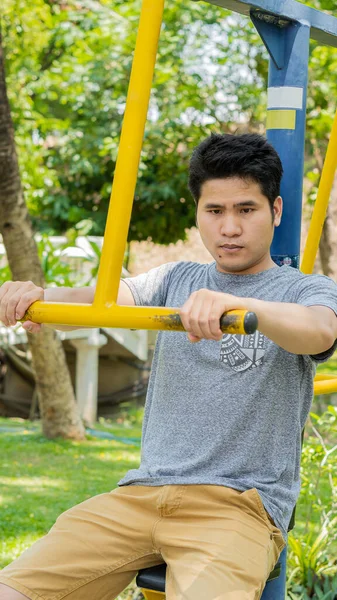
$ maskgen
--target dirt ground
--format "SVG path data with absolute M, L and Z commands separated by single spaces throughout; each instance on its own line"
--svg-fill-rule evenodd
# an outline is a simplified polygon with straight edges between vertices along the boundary
M 179 261 L 190 261 L 202 263 L 208 263 L 214 260 L 203 245 L 197 228 L 192 228 L 188 233 L 188 238 L 186 242 L 179 241 L 175 244 L 170 244 L 166 246 L 154 244 L 150 241 L 134 242 L 131 243 L 131 258 L 128 270 L 133 275 L 137 275 L 165 263 Z

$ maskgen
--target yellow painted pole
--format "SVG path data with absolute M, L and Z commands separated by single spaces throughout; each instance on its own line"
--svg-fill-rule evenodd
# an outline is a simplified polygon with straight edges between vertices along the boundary
M 317 196 L 311 221 L 302 261 L 301 268 L 302 272 L 308 274 L 312 273 L 316 256 L 318 249 L 326 214 L 337 165 L 337 112 L 336 112 L 322 173 L 321 179 Z
M 146 120 L 151 89 L 158 43 L 164 8 L 164 0 L 143 0 L 138 32 L 121 135 L 105 232 L 94 302 L 95 307 L 109 306 L 117 301 L 118 289 L 131 214 Z
M 73 326 L 84 327 L 109 327 L 137 329 L 167 330 L 184 331 L 179 314 L 179 309 L 164 307 L 124 306 L 115 305 L 110 308 L 98 307 L 88 304 L 72 304 L 45 302 L 37 301 L 30 306 L 23 320 L 31 320 L 37 323 L 56 323 Z M 242 310 L 232 310 L 224 314 L 221 318 L 220 323 L 222 331 L 237 334 L 254 333 L 257 328 L 257 319 L 255 313 Z
M 145 600 L 165 600 L 166 596 L 164 592 L 160 592 L 153 590 L 146 589 L 142 588 L 142 590 L 141 590 L 144 596 Z
M 336 379 L 336 375 L 335 374 L 333 375 L 329 374 L 325 374 L 321 373 L 323 374 L 316 374 L 315 378 L 314 379 L 315 382 L 320 381 L 324 381 L 329 380 Z
M 337 393 L 337 377 L 333 377 L 335 378 L 328 379 L 324 381 L 323 380 L 317 381 L 314 382 L 314 394 L 317 395 L 333 393 Z

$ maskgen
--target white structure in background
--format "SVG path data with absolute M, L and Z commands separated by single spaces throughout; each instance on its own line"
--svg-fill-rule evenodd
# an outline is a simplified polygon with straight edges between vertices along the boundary
M 60 331 L 56 332 L 64 342 L 68 341 L 76 350 L 76 383 L 75 388 L 76 398 L 79 404 L 81 416 L 87 424 L 93 424 L 97 418 L 98 370 L 100 353 L 107 353 L 111 357 L 120 350 L 125 355 L 144 362 L 148 359 L 148 332 L 144 330 L 135 330 L 104 328 L 88 328 L 64 332 Z M 86 238 L 81 236 L 76 239 L 76 246 L 71 246 L 59 251 L 63 260 L 67 258 L 76 269 L 81 268 L 84 275 L 90 273 L 95 254 L 88 240 L 94 241 L 101 249 L 103 237 L 90 237 Z M 4 348 L 26 344 L 26 333 L 20 324 L 11 329 L 0 325 L 0 347 Z M 55 236 L 48 239 L 56 248 L 66 243 L 67 238 L 62 236 Z M 0 258 L 5 255 L 5 248 L 0 242 Z M 123 268 L 123 276 L 128 274 Z M 36 235 L 37 242 L 40 236 Z
M 145 362 L 148 356 L 148 340 L 147 331 L 143 330 L 131 331 L 132 330 L 106 328 L 98 329 L 84 329 L 65 332 L 59 332 L 61 339 L 68 339 L 76 349 L 76 397 L 80 407 L 80 414 L 86 423 L 91 424 L 97 420 L 97 402 L 99 350 L 108 343 L 110 337 L 131 352 L 134 357 Z

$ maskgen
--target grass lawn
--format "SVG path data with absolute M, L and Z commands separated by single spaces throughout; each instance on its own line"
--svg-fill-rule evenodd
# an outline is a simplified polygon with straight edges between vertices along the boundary
M 9 563 L 48 531 L 60 513 L 90 497 L 114 489 L 127 470 L 138 467 L 140 454 L 140 426 L 128 427 L 122 424 L 109 427 L 109 431 L 123 440 L 99 439 L 90 436 L 84 441 L 47 440 L 40 434 L 40 425 L 17 419 L 0 419 L 0 553 L 0 569 Z M 102 431 L 107 428 L 98 426 Z
M 295 536 L 304 532 L 306 524 L 309 506 L 309 501 L 302 495 L 297 503 L 296 512 L 296 520 L 294 532 Z M 337 394 L 325 394 L 314 398 L 311 411 L 317 414 L 321 414 L 326 410 L 329 405 L 337 406 Z M 328 476 L 326 475 L 320 479 L 319 488 L 319 492 L 320 500 L 325 507 L 331 506 L 332 494 Z M 323 373 L 337 376 L 337 351 L 327 362 L 318 365 L 317 370 L 317 374 Z M 318 534 L 320 530 L 319 507 L 314 503 L 313 511 L 309 511 L 310 517 L 309 522 L 314 534 Z M 335 451 L 329 458 L 330 468 L 335 487 L 337 486 L 337 452 Z M 308 478 L 315 483 L 318 472 L 318 468 L 316 464 L 307 474 Z M 328 440 L 324 440 L 330 450 L 336 443 L 335 434 L 331 433 Z M 308 444 L 308 435 L 314 435 L 308 425 L 305 430 L 305 435 L 304 444 Z M 331 545 L 331 550 L 328 554 L 337 555 L 337 539 Z M 311 445 L 314 438 L 320 448 L 320 445 L 316 437 L 311 437 Z

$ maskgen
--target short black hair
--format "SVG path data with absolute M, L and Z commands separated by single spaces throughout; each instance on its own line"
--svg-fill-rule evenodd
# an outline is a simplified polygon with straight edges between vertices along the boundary
M 280 186 L 283 173 L 283 168 L 279 155 L 273 147 L 262 135 L 252 133 L 238 135 L 228 134 L 212 134 L 195 148 L 190 159 L 189 174 L 189 188 L 197 205 L 200 198 L 202 185 L 209 180 L 236 177 L 249 181 L 253 181 L 259 184 L 263 195 L 268 198 L 272 214 L 275 200 L 280 194 Z

